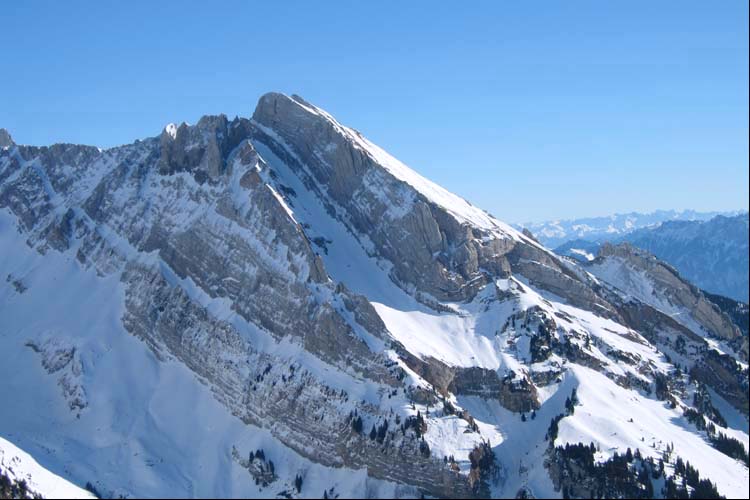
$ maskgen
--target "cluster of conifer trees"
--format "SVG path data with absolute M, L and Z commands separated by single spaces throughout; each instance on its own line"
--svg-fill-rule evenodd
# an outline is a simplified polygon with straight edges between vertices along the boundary
M 28 486 L 25 480 L 19 480 L 11 479 L 4 471 L 0 470 L 0 499 L 32 499 L 41 498 L 40 496 L 33 494 L 28 488 Z

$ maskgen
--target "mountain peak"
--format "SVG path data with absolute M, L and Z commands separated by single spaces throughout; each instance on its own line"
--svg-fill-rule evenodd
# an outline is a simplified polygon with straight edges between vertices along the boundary
M 604 242 L 599 249 L 599 255 L 603 257 L 611 256 L 630 257 L 636 257 L 655 258 L 650 253 L 634 246 L 627 242 L 616 243 Z
M 226 160 L 230 152 L 249 136 L 249 120 L 242 118 L 236 118 L 230 122 L 225 114 L 205 115 L 194 125 L 189 125 L 184 122 L 178 126 L 172 123 L 168 124 L 164 129 L 160 137 L 160 173 L 167 174 L 183 171 L 192 172 L 197 175 L 196 179 L 202 182 L 209 178 L 215 179 L 226 170 Z
M 319 119 L 324 116 L 328 121 L 335 122 L 332 117 L 307 101 L 298 95 L 287 96 L 286 94 L 275 92 L 270 92 L 261 96 L 259 100 L 253 115 L 253 120 L 267 126 L 277 122 L 282 119 L 291 123 L 298 124 L 309 124 L 310 120 Z
M 0 128 L 0 148 L 3 148 L 12 146 L 15 144 L 13 141 L 11 136 L 7 130 L 3 128 Z
M 587 270 L 604 281 L 614 286 L 628 297 L 634 297 L 644 303 L 668 313 L 672 317 L 699 336 L 708 332 L 717 337 L 734 343 L 734 347 L 747 359 L 748 353 L 748 345 L 746 339 L 742 340 L 740 329 L 725 315 L 706 299 L 699 289 L 681 276 L 677 270 L 648 251 L 638 248 L 627 242 L 617 244 L 605 243 L 600 247 L 598 258 L 585 264 Z

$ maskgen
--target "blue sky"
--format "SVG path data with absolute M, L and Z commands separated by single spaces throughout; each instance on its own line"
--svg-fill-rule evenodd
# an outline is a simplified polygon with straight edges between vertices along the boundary
M 195 121 L 203 114 L 251 115 L 259 95 L 271 90 L 299 94 L 363 133 L 424 175 L 510 222 L 672 208 L 708 210 L 748 209 L 748 4 L 744 1 L 698 2 L 507 1 L 477 2 L 122 2 L 31 1 L 3 3 L 0 20 L 0 127 L 8 128 L 18 143 L 74 142 L 110 146 L 157 134 L 167 122 Z

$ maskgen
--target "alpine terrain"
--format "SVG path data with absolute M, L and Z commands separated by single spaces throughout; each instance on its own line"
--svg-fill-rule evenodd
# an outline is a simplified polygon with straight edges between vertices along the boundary
M 534 239 L 420 176 L 360 134 L 298 96 L 262 95 L 251 119 L 204 116 L 194 125 L 169 125 L 157 136 L 110 149 L 68 144 L 40 147 L 16 145 L 7 132 L 0 132 L 0 376 L 0 444 L 25 460 L 29 485 L 50 485 L 54 476 L 105 497 L 517 497 L 748 497 L 748 339 L 740 313 L 699 290 L 654 256 L 626 245 L 607 246 L 587 265 L 556 255 Z M 44 496 L 60 495 L 62 490 L 40 486 L 33 490 Z M 11 467 L 4 457 L 0 467 L 5 474 Z
M 554 249 L 555 253 L 572 257 L 584 262 L 593 260 L 602 245 L 606 242 L 627 242 L 637 247 L 648 251 L 675 267 L 682 275 L 696 285 L 712 293 L 747 303 L 750 272 L 750 258 L 748 254 L 748 212 L 730 216 L 718 215 L 706 221 L 689 220 L 674 220 L 666 221 L 655 226 L 642 228 L 617 237 L 589 240 L 578 238 L 568 241 Z
M 651 229 L 643 229 L 630 233 L 624 239 L 636 246 L 644 249 L 667 261 L 680 271 L 682 275 L 698 286 L 711 292 L 748 303 L 748 295 L 750 268 L 749 245 L 749 216 L 746 212 L 732 217 L 717 216 L 707 221 L 669 221 Z

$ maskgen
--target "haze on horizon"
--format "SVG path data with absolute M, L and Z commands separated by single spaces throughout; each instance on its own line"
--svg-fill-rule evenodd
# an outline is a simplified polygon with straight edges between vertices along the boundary
M 298 94 L 358 130 L 422 174 L 504 220 L 514 222 L 563 219 L 659 209 L 748 210 L 748 6 L 746 2 L 631 2 L 622 5 L 587 2 L 504 4 L 486 1 L 469 10 L 423 2 L 364 5 L 335 2 L 312 6 L 298 1 L 271 5 L 230 2 L 220 5 L 191 2 L 157 4 L 141 1 L 110 5 L 31 1 L 3 6 L 0 42 L 5 47 L 0 82 L 0 122 L 19 143 L 44 145 L 56 142 L 84 143 L 107 147 L 158 134 L 167 122 L 196 121 L 203 114 L 251 115 L 258 97 L 269 90 Z

